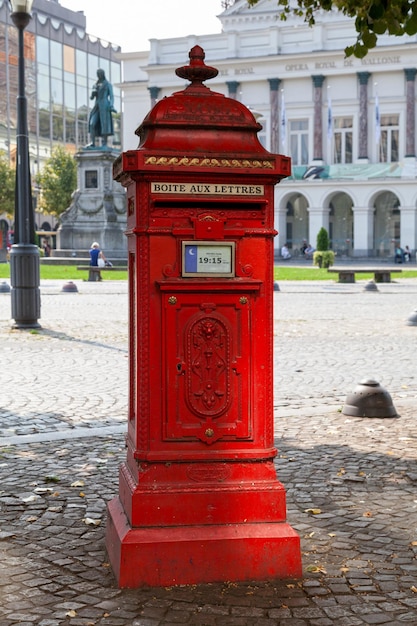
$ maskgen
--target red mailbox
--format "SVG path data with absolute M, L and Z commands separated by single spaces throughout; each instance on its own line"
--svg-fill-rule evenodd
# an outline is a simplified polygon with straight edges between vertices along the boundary
M 260 127 L 247 107 L 207 88 L 202 82 L 217 75 L 217 70 L 204 64 L 204 51 L 197 46 L 190 51 L 190 65 L 176 70 L 177 75 L 190 81 L 189 86 L 157 103 L 138 129 L 139 149 L 123 153 L 115 164 L 115 178 L 127 188 L 130 321 L 130 388 L 126 462 L 120 467 L 119 496 L 109 503 L 106 543 L 113 570 L 121 587 L 158 586 L 216 581 L 300 577 L 301 565 L 299 537 L 286 522 L 285 489 L 276 476 L 273 460 L 276 454 L 273 438 L 273 250 L 274 184 L 290 174 L 290 158 L 268 153 L 256 137 Z

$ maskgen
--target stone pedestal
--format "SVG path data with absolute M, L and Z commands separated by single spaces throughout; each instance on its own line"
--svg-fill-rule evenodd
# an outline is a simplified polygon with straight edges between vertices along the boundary
M 89 250 L 93 241 L 98 241 L 108 259 L 127 259 L 127 244 L 124 233 L 126 229 L 126 198 L 125 191 L 119 183 L 113 180 L 112 171 L 113 163 L 119 154 L 116 150 L 98 148 L 96 149 L 83 149 L 75 155 L 78 167 L 78 188 L 74 193 L 70 207 L 61 215 L 61 224 L 58 230 L 57 250 L 55 254 L 66 251 Z

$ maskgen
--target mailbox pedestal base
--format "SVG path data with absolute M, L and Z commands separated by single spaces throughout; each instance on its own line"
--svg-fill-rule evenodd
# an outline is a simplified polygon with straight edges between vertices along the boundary
M 164 586 L 213 582 L 297 578 L 301 578 L 300 540 L 295 531 L 285 522 L 217 525 L 201 525 L 174 527 L 131 528 L 119 499 L 115 498 L 109 503 L 106 542 L 112 568 L 119 586 L 123 588 L 137 588 L 143 586 Z

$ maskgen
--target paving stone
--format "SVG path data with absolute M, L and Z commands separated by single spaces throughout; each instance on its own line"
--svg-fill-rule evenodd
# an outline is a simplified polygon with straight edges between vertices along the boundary
M 161 623 L 159 619 L 155 619 L 149 618 L 144 617 L 144 618 L 135 619 L 132 623 L 132 626 L 157 626 Z M 211 624 L 210 625 L 208 621 L 204 622 L 207 626 L 211 626 Z M 215 622 L 212 622 L 213 626 Z
M 248 618 L 263 617 L 265 611 L 261 608 L 251 607 L 247 606 L 245 607 L 232 607 L 230 612 L 232 616 L 245 616 Z
M 11 445 L 0 444 L 0 545 L 3 556 L 0 565 L 0 626 L 86 626 L 89 620 L 96 626 L 187 626 L 363 626 L 369 624 L 417 624 L 417 596 L 414 592 L 416 547 L 412 548 L 417 520 L 415 486 L 417 443 L 415 360 L 415 330 L 404 324 L 404 310 L 410 310 L 417 296 L 417 279 L 380 287 L 377 308 L 363 297 L 360 284 L 332 293 L 321 284 L 286 284 L 275 298 L 275 423 L 278 475 L 287 489 L 288 521 L 302 537 L 304 580 L 289 587 L 283 581 L 202 585 L 165 589 L 118 590 L 108 566 L 104 546 L 106 502 L 118 492 L 118 466 L 125 456 L 123 434 L 127 412 L 127 284 L 100 284 L 101 322 L 97 320 L 97 286 L 80 283 L 81 297 L 70 301 L 56 293 L 42 299 L 43 330 L 39 335 L 9 332 L 10 297 L 0 298 L 0 340 L 2 348 L 0 438 L 16 437 Z M 339 412 L 347 395 L 362 377 L 373 375 L 391 392 L 400 419 L 370 419 L 345 416 Z M 87 516 L 102 518 L 102 525 L 91 530 L 81 521 Z M 75 480 L 84 480 L 84 499 L 71 485 Z M 322 513 L 315 516 L 305 513 L 307 508 L 320 508 Z M 77 616 L 69 619 L 66 613 L 75 605 Z M 101 437 L 97 433 L 110 426 L 114 431 Z M 37 364 L 38 380 L 33 379 L 33 362 Z M 36 493 L 34 489 L 51 487 L 51 492 Z M 311 572 L 307 566 L 315 565 L 319 571 Z M 46 482 L 56 475 L 60 482 Z
M 391 617 L 385 614 L 381 613 L 373 613 L 371 614 L 363 615 L 363 617 L 364 621 L 368 624 L 385 624 L 392 619 L 392 615 Z

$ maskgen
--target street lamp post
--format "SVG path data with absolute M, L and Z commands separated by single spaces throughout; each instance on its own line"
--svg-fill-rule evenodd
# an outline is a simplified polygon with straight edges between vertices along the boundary
M 27 102 L 25 91 L 24 31 L 30 20 L 33 0 L 9 0 L 11 11 L 11 18 L 18 31 L 18 85 L 16 145 L 17 149 L 16 164 L 14 242 L 10 252 L 11 298 L 12 316 L 15 328 L 39 328 L 40 308 L 40 259 L 39 250 L 35 243 L 35 228 L 31 189 L 28 125 L 27 116 Z

